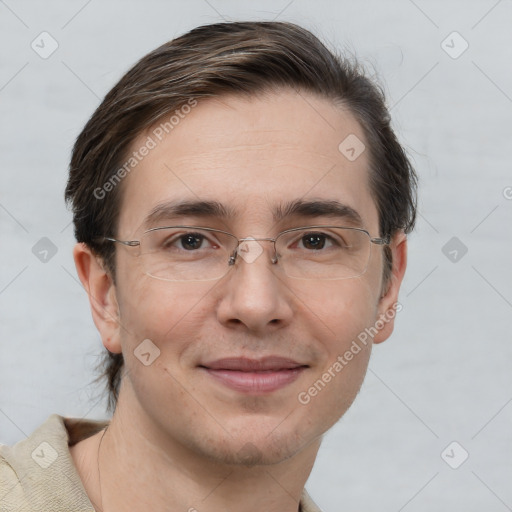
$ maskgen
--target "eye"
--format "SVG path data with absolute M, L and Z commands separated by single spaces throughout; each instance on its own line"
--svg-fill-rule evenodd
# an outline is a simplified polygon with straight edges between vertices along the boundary
M 203 242 L 209 242 L 214 247 L 219 247 L 215 243 L 208 239 L 206 235 L 199 232 L 189 232 L 182 234 L 175 234 L 166 238 L 162 244 L 162 249 L 175 249 L 189 251 L 195 251 L 204 248 Z
M 181 244 L 181 248 L 188 250 L 198 249 L 201 248 L 202 242 L 206 239 L 202 235 L 194 234 L 187 234 L 179 237 L 178 239 Z
M 340 245 L 337 243 L 335 243 L 334 239 L 330 236 L 324 233 L 318 232 L 313 232 L 302 235 L 299 241 L 303 243 L 303 248 L 310 250 L 321 250 L 325 248 L 326 244 L 331 244 L 326 247 L 330 247 L 334 245 Z

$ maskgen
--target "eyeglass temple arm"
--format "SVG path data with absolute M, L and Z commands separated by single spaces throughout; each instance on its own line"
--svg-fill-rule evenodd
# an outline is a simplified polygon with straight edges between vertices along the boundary
M 370 238 L 370 241 L 375 244 L 380 245 L 388 245 L 390 242 L 390 237 L 389 235 L 383 238 Z
M 108 237 L 104 237 L 104 240 L 120 243 L 127 246 L 138 246 L 140 245 L 140 241 L 124 241 Z

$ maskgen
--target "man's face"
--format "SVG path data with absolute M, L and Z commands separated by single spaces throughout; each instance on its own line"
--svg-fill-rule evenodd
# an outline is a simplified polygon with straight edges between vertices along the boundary
M 250 263 L 240 257 L 225 276 L 215 281 L 170 282 L 144 275 L 136 249 L 116 244 L 116 295 L 121 326 L 117 333 L 126 368 L 119 406 L 157 435 L 222 462 L 276 462 L 289 458 L 312 443 L 343 415 L 360 389 L 370 355 L 371 343 L 365 344 L 341 370 L 333 371 L 333 365 L 364 329 L 373 326 L 385 307 L 380 300 L 383 262 L 382 249 L 374 245 L 367 271 L 362 276 L 341 280 L 303 280 L 286 277 L 279 264 L 271 265 L 272 242 L 262 241 L 263 253 Z M 237 213 L 232 219 L 190 215 L 158 220 L 158 225 L 188 225 L 218 228 L 242 237 L 274 237 L 285 229 L 310 225 L 351 225 L 346 218 L 321 215 L 298 215 L 274 221 L 273 211 L 294 201 L 337 201 L 355 210 L 372 236 L 379 236 L 377 209 L 370 194 L 367 150 L 352 162 L 337 148 L 350 133 L 365 141 L 361 128 L 350 113 L 336 108 L 326 100 L 288 90 L 250 99 L 228 96 L 200 102 L 125 178 L 117 239 L 140 240 L 147 214 L 158 205 L 185 201 L 216 201 Z M 237 382 L 213 368 L 220 359 L 260 361 L 267 357 L 292 359 L 300 369 L 273 389 L 258 387 L 266 377 L 255 375 Z M 148 338 L 161 352 L 151 365 L 144 365 L 133 353 Z M 331 377 L 313 393 L 304 394 L 331 368 Z M 143 145 L 151 129 L 132 144 L 133 151 Z M 280 378 L 267 371 L 268 378 Z

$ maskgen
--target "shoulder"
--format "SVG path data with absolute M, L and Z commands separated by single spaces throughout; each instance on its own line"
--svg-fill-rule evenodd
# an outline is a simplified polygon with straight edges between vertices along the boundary
M 90 503 L 73 464 L 69 451 L 68 434 L 65 423 L 66 419 L 54 413 L 28 437 L 12 446 L 0 445 L 0 510 L 4 512 L 45 510 L 73 512 L 92 512 L 93 508 Z
M 304 489 L 301 497 L 300 506 L 299 512 L 322 512 L 320 508 L 315 504 L 305 489 Z

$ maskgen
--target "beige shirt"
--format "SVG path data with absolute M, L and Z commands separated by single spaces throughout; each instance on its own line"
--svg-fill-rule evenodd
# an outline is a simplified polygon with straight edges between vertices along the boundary
M 94 512 L 94 508 L 86 493 L 70 454 L 69 447 L 103 429 L 109 422 L 68 418 L 53 414 L 30 436 L 11 447 L 0 444 L 0 512 Z M 304 490 L 301 498 L 299 512 L 321 512 Z

